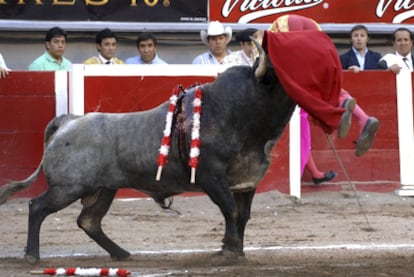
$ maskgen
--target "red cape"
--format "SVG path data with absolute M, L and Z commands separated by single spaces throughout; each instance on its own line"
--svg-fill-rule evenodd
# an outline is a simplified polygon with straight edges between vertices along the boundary
M 321 31 L 311 30 L 303 31 L 277 32 L 265 31 L 262 44 L 265 51 L 267 51 L 274 68 L 275 72 L 286 92 L 295 102 L 309 114 L 320 122 L 325 132 L 331 133 L 338 128 L 342 115 L 346 109 L 339 107 L 339 96 L 342 84 L 342 68 L 335 46 L 327 35 Z

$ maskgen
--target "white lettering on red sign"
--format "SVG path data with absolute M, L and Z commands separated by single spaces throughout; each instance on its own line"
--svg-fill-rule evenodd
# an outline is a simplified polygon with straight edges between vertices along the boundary
M 237 6 L 239 3 L 239 11 L 242 13 L 248 12 L 248 14 L 241 16 L 238 21 L 240 23 L 247 23 L 256 19 L 263 17 L 281 13 L 290 12 L 294 11 L 307 9 L 321 4 L 324 0 L 226 0 L 223 6 L 222 11 L 222 15 L 227 18 L 229 15 Z
M 414 7 L 414 1 L 410 0 L 379 0 L 376 10 L 376 15 L 380 18 L 382 18 L 385 12 L 390 9 L 393 9 L 394 13 L 399 13 L 393 18 L 392 23 L 401 23 L 406 20 L 414 17 L 414 10 L 410 10 Z
M 325 0 L 225 0 L 225 1 L 222 7 L 222 15 L 225 19 L 233 12 L 239 14 L 244 14 L 238 20 L 239 23 L 247 23 L 257 19 L 277 14 L 290 12 L 304 10 L 323 4 L 324 8 L 330 6 Z M 414 18 L 414 0 L 378 0 L 375 12 L 375 14 L 378 19 L 382 19 L 387 12 L 391 12 L 394 16 L 392 19 L 392 23 L 401 23 L 411 18 Z

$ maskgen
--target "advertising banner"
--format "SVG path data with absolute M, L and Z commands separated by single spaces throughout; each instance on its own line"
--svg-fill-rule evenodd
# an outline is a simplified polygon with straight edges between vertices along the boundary
M 410 0 L 367 0 L 363 1 L 359 0 L 262 0 L 210 0 L 209 5 L 210 15 L 210 20 L 218 20 L 222 22 L 233 23 L 271 23 L 275 18 L 285 14 L 297 14 L 310 17 L 320 23 L 336 23 L 340 24 L 347 23 L 391 23 L 414 24 L 414 1 Z
M 354 23 L 391 23 L 414 24 L 414 0 L 374 0 L 370 1 L 352 0 L 341 1 L 335 0 L 190 0 L 58 0 L 0 0 L 0 19 L 13 20 L 72 21 L 149 22 L 197 23 L 215 20 L 228 23 L 270 23 L 275 18 L 281 15 L 294 13 L 310 17 L 321 23 L 335 23 L 339 24 Z
M 0 0 L 0 19 L 13 20 L 33 20 L 56 21 L 104 21 L 127 22 L 206 22 L 208 18 L 207 10 L 208 0 L 106 0 Z

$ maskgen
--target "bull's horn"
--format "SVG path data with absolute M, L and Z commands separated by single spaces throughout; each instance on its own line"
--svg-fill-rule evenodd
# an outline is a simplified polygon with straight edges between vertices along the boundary
M 256 47 L 259 52 L 259 62 L 258 66 L 255 71 L 255 76 L 258 80 L 262 79 L 266 72 L 266 66 L 265 52 L 260 43 L 254 38 L 250 36 L 251 41 L 255 44 Z

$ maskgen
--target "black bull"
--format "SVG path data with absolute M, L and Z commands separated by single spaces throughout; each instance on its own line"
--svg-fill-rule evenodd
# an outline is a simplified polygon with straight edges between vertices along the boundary
M 190 183 L 190 169 L 188 164 L 190 147 L 192 114 L 195 88 L 188 89 L 176 107 L 180 110 L 179 118 L 174 123 L 175 128 L 171 135 L 171 146 L 167 164 L 164 168 L 159 182 L 155 180 L 157 169 L 157 157 L 165 125 L 165 119 L 169 103 L 165 103 L 151 110 L 141 112 L 120 114 L 92 113 L 80 117 L 68 115 L 56 118 L 49 123 L 45 132 L 45 148 L 43 158 L 35 172 L 25 180 L 7 184 L 0 189 L 0 204 L 4 203 L 10 195 L 30 185 L 43 169 L 48 185 L 47 191 L 30 201 L 27 245 L 25 251 L 26 261 L 36 263 L 39 259 L 39 235 L 41 224 L 49 214 L 57 212 L 81 198 L 83 208 L 77 220 L 77 225 L 116 260 L 126 259 L 130 254 L 106 236 L 101 228 L 101 221 L 109 209 L 118 188 L 133 188 L 146 193 L 162 206 L 168 197 L 187 191 L 203 191 L 220 208 L 225 220 L 225 231 L 221 253 L 225 257 L 236 258 L 243 255 L 243 243 L 245 227 L 250 216 L 251 205 L 256 189 L 270 162 L 269 152 L 282 133 L 290 118 L 295 105 L 283 90 L 267 57 L 263 54 L 253 69 L 247 66 L 234 66 L 220 74 L 214 82 L 201 86 L 203 91 L 200 135 L 201 145 L 195 185 Z

